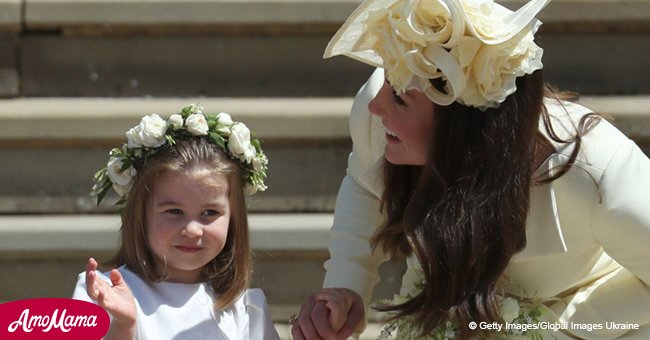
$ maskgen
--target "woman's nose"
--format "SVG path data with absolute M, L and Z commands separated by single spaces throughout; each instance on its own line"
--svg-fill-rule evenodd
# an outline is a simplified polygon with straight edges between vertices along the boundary
M 199 223 L 196 221 L 189 221 L 185 226 L 181 232 L 181 234 L 185 236 L 190 238 L 194 238 L 201 237 L 203 232 L 203 226 Z
M 369 112 L 379 117 L 383 117 L 387 111 L 386 108 L 387 104 L 386 97 L 386 91 L 389 90 L 388 86 L 385 82 L 382 87 L 378 92 L 373 99 L 368 102 L 368 108 Z

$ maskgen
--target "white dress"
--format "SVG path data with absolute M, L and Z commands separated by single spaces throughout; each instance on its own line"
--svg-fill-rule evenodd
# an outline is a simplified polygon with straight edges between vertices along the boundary
M 267 303 L 263 292 L 259 289 L 249 289 L 227 309 L 220 310 L 215 307 L 215 301 L 212 288 L 207 283 L 189 284 L 162 282 L 150 284 L 124 266 L 118 268 L 135 298 L 137 313 L 136 340 L 172 340 L 211 339 L 227 340 L 242 339 L 280 339 L 269 316 Z M 74 299 L 96 303 L 86 293 L 85 272 L 79 275 L 73 295 Z M 108 273 L 97 272 L 99 277 L 110 283 Z

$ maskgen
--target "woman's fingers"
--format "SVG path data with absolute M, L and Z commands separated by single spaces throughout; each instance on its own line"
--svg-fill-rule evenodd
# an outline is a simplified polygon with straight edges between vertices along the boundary
M 313 309 L 311 315 L 311 320 L 319 336 L 325 339 L 329 339 L 336 336 L 336 332 L 332 327 L 330 316 L 330 311 L 326 306 L 325 302 L 321 301 L 316 301 Z
M 337 339 L 345 339 L 353 334 L 359 324 L 364 316 L 365 311 L 362 300 L 358 294 L 348 289 L 328 288 L 324 288 L 317 293 L 310 296 L 302 307 L 300 312 L 300 316 L 292 326 L 291 332 L 294 339 L 302 340 Z
M 347 308 L 338 308 L 331 305 L 327 304 L 329 311 L 329 322 L 333 331 L 338 332 L 343 326 L 346 322 L 348 318 L 348 312 Z
M 365 311 L 364 307 L 362 302 L 360 303 L 353 303 L 351 308 L 347 316 L 347 320 L 338 332 L 336 336 L 337 339 L 346 339 L 353 334 L 357 327 L 364 317 Z
M 324 301 L 328 310 L 329 322 L 333 331 L 336 332 L 346 323 L 348 317 L 348 313 L 351 307 L 351 301 L 347 298 L 345 290 L 334 288 L 325 288 L 315 295 L 315 300 Z
M 313 340 L 322 339 L 319 335 L 312 320 L 312 313 L 314 309 L 316 301 L 311 297 L 303 306 L 301 309 L 300 314 L 296 323 L 299 327 L 305 339 L 309 340 Z

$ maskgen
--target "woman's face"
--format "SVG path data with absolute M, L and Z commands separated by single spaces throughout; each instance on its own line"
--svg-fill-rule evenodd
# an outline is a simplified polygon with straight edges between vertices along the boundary
M 423 93 L 417 90 L 410 90 L 398 96 L 391 85 L 385 80 L 382 87 L 373 100 L 369 101 L 368 108 L 371 113 L 381 118 L 386 131 L 387 144 L 385 148 L 385 157 L 388 162 L 398 165 L 424 165 L 426 161 L 434 125 L 434 106 L 430 99 Z

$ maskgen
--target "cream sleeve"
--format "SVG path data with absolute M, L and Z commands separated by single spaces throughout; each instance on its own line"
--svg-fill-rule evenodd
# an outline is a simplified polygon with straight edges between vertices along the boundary
M 331 230 L 329 247 L 330 259 L 324 265 L 327 270 L 323 286 L 348 288 L 358 293 L 366 305 L 370 303 L 374 285 L 379 281 L 378 266 L 388 259 L 380 250 L 372 251 L 370 240 L 376 230 L 385 220 L 385 216 L 380 213 L 380 196 L 383 189 L 381 178 L 381 166 L 383 162 L 383 152 L 385 140 L 383 127 L 379 121 L 368 112 L 368 103 L 375 95 L 384 82 L 383 70 L 377 69 L 356 96 L 350 116 L 350 129 L 353 142 L 353 151 L 349 157 L 347 173 L 342 182 L 337 197 L 333 225 Z
M 370 244 L 370 239 L 377 228 L 384 220 L 379 211 L 380 204 L 377 198 L 359 186 L 351 176 L 347 175 L 343 180 L 337 198 L 333 227 L 330 232 L 330 242 L 329 246 L 330 258 L 324 264 L 326 271 L 323 287 L 335 287 L 351 289 L 360 295 L 363 300 L 366 312 L 365 317 L 357 327 L 355 333 L 361 333 L 366 326 L 366 320 L 368 315 L 366 306 L 369 304 L 375 284 L 379 281 L 378 267 L 388 259 L 379 249 L 373 251 Z
M 570 301 L 565 301 L 567 305 L 559 320 L 565 322 L 601 324 L 605 329 L 587 333 L 572 331 L 575 335 L 585 338 L 607 339 L 630 335 L 638 332 L 621 329 L 607 329 L 607 322 L 639 324 L 644 333 L 650 329 L 650 161 L 632 141 L 626 140 L 614 153 L 598 183 L 598 187 L 602 200 L 595 202 L 592 224 L 592 231 L 595 238 L 602 246 L 604 251 L 623 267 L 602 278 L 575 294 Z
M 326 274 L 323 287 L 341 287 L 350 289 L 358 293 L 367 305 L 370 301 L 374 285 L 379 281 L 378 269 L 379 265 L 387 260 L 386 256 L 378 249 L 373 251 L 370 244 L 370 239 L 378 226 L 383 223 L 384 217 L 379 213 L 380 203 L 378 199 L 359 186 L 352 177 L 348 175 L 343 180 L 337 199 L 333 226 L 330 232 L 330 243 L 329 247 L 330 259 L 325 262 Z

